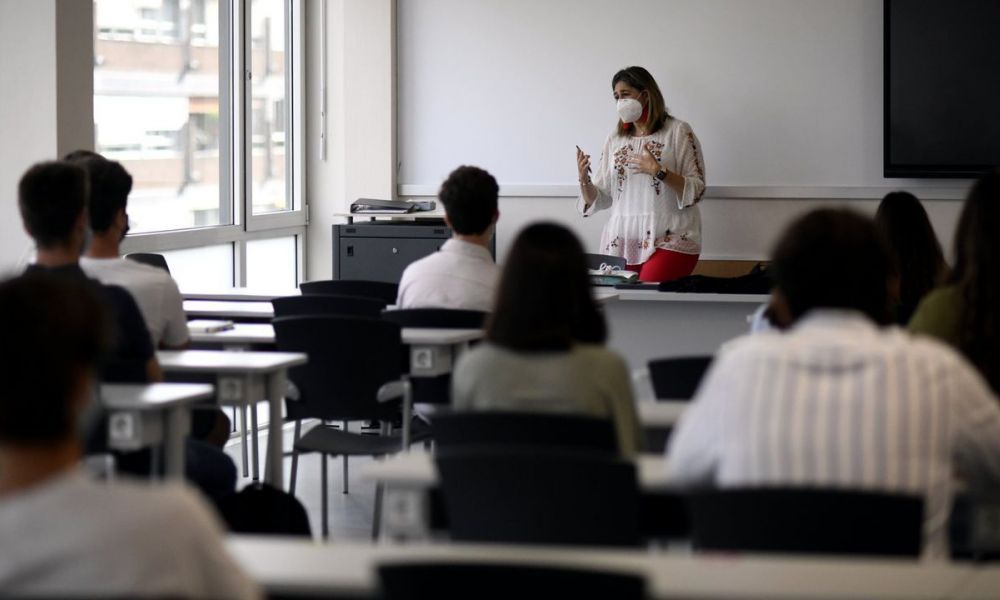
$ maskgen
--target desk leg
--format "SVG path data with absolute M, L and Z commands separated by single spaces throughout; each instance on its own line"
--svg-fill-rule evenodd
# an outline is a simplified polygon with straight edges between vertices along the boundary
M 167 479 L 183 480 L 185 473 L 185 441 L 190 429 L 190 412 L 186 406 L 176 406 L 166 412 L 165 419 L 164 445 L 165 449 L 165 475 Z
M 267 451 L 268 455 L 265 470 L 265 481 L 279 489 L 284 489 L 283 466 L 283 432 L 282 405 L 286 388 L 286 370 L 281 370 L 270 375 L 267 381 L 267 397 L 270 409 L 269 430 Z
M 246 407 L 250 412 L 251 432 L 250 432 L 253 455 L 252 470 L 252 478 L 255 482 L 260 480 L 259 472 L 260 456 L 259 450 L 258 431 L 257 404 L 252 402 Z
M 404 395 L 402 409 L 402 452 L 408 452 L 410 447 L 412 412 L 412 387 L 409 376 L 404 376 L 403 381 Z

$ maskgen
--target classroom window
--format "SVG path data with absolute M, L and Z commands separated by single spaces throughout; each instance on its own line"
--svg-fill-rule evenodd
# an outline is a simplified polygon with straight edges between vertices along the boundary
M 93 3 L 95 23 L 94 109 L 96 151 L 121 163 L 133 174 L 134 184 L 129 204 L 131 228 L 125 251 L 182 251 L 193 257 L 200 252 L 215 265 L 228 265 L 230 276 L 214 279 L 245 287 L 251 272 L 280 276 L 283 288 L 291 271 L 294 286 L 304 269 L 298 252 L 284 252 L 289 264 L 263 271 L 250 267 L 248 245 L 258 246 L 268 237 L 302 245 L 305 233 L 305 204 L 301 197 L 303 146 L 295 144 L 302 122 L 302 0 L 97 0 Z M 229 247 L 229 261 L 219 261 L 216 254 L 221 246 Z M 180 279 L 193 282 L 197 277 L 178 273 Z M 258 280 L 259 285 L 276 288 L 279 284 Z
M 166 260 L 172 275 L 182 290 L 211 290 L 233 286 L 234 263 L 234 247 L 232 243 L 194 248 L 161 252 Z
M 296 236 L 255 240 L 251 240 L 246 243 L 246 260 L 247 268 L 246 277 L 247 287 L 261 289 L 274 289 L 281 290 L 294 288 L 296 284 L 296 267 L 298 250 Z

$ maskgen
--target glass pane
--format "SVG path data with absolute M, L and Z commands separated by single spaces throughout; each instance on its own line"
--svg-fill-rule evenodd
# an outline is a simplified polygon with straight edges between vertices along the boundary
M 296 288 L 297 282 L 297 265 L 296 236 L 289 237 L 247 241 L 246 246 L 247 250 L 246 255 L 247 265 L 246 269 L 247 287 L 252 289 L 271 290 L 283 290 Z
M 97 152 L 122 163 L 135 179 L 128 207 L 133 233 L 230 224 L 232 211 L 223 206 L 220 191 L 219 0 L 95 0 L 94 114 Z
M 285 53 L 285 29 L 286 25 L 285 0 L 252 0 L 250 4 L 251 36 L 251 66 L 252 78 L 250 82 L 252 109 L 252 162 L 250 166 L 252 173 L 252 214 L 262 214 L 293 210 L 285 175 L 287 169 L 286 136 L 288 116 L 286 92 Z
M 162 252 L 166 260 L 172 276 L 176 280 L 181 291 L 218 290 L 233 287 L 234 262 L 233 243 L 219 245 Z

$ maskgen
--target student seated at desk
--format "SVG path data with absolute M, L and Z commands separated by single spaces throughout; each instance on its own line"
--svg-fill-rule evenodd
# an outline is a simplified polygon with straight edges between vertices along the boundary
M 786 332 L 765 332 L 740 338 L 722 346 L 692 403 L 675 430 L 667 452 L 669 476 L 681 483 L 735 487 L 781 485 L 858 489 L 923 496 L 925 500 L 924 540 L 926 556 L 947 558 L 947 525 L 956 473 L 972 485 L 1000 485 L 1000 406 L 981 376 L 957 353 L 935 341 L 913 337 L 897 327 L 887 327 L 893 320 L 887 283 L 891 267 L 887 246 L 872 220 L 849 211 L 828 209 L 809 213 L 792 224 L 777 245 L 772 264 L 776 288 L 772 297 L 777 323 L 788 328 Z
M 26 172 L 19 183 L 18 196 L 19 207 L 26 231 L 37 244 L 37 262 L 26 270 L 27 275 L 45 276 L 92 289 L 104 303 L 112 324 L 112 345 L 106 361 L 102 364 L 101 377 L 104 382 L 141 383 L 161 381 L 163 376 L 155 356 L 152 342 L 141 313 L 130 293 L 117 285 L 104 285 L 86 275 L 78 263 L 84 244 L 87 225 L 86 207 L 89 194 L 88 176 L 80 166 L 63 162 L 48 162 L 35 165 Z M 219 449 L 203 441 L 189 439 L 186 445 L 187 477 L 210 497 L 219 498 L 235 490 L 236 469 L 231 459 Z M 148 474 L 150 467 L 149 451 L 117 453 L 118 469 L 137 475 Z M 107 451 L 106 420 L 97 420 L 97 425 L 87 438 L 87 451 L 93 453 Z
M 479 410 L 558 412 L 603 416 L 613 419 L 623 456 L 637 452 L 640 436 L 629 372 L 624 361 L 616 354 L 603 346 L 606 339 L 606 323 L 593 297 L 582 246 L 573 233 L 559 225 L 539 222 L 524 229 L 514 242 L 501 277 L 495 309 L 488 324 L 485 342 L 461 356 L 453 376 L 453 404 L 456 409 Z
M 401 278 L 396 306 L 401 309 L 420 308 L 439 308 L 472 310 L 486 312 L 491 311 L 498 273 L 498 269 L 489 251 L 489 247 L 498 217 L 498 186 L 494 178 L 486 171 L 473 166 L 462 166 L 451 173 L 440 189 L 439 198 L 445 209 L 445 222 L 453 231 L 453 237 L 444 243 L 438 252 L 411 263 L 405 270 Z
M 115 597 L 144 596 L 188 598 L 257 598 L 260 592 L 229 556 L 222 542 L 222 528 L 211 511 L 194 493 L 177 484 L 151 486 L 125 482 L 103 483 L 92 480 L 80 466 L 82 443 L 78 430 L 92 400 L 97 368 L 108 335 L 106 315 L 92 287 L 34 274 L 0 283 L 0 313 L 18 316 L 7 320 L 0 350 L 0 378 L 5 384 L 0 400 L 0 590 L 3 595 Z
M 133 179 L 120 163 L 108 160 L 96 153 L 80 150 L 67 155 L 66 160 L 84 168 L 89 175 L 90 193 L 88 206 L 89 222 L 93 235 L 79 263 L 85 273 L 107 285 L 121 286 L 131 293 L 140 308 L 155 347 L 163 349 L 185 349 L 191 344 L 181 295 L 176 283 L 169 273 L 161 269 L 120 257 L 120 244 L 128 232 L 127 200 L 132 188 Z

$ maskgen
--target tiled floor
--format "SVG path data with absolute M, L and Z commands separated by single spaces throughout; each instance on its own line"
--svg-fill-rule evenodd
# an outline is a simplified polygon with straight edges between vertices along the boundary
M 361 480 L 360 467 L 372 461 L 366 457 L 356 457 L 349 460 L 349 494 L 343 494 L 343 458 L 328 458 L 330 540 L 359 539 L 370 539 L 374 502 L 374 483 Z M 320 458 L 318 454 L 300 455 L 295 495 L 304 505 L 308 513 L 314 537 L 319 538 L 321 534 Z M 226 447 L 226 451 L 240 470 L 242 451 L 239 438 L 235 437 Z M 288 425 L 284 435 L 285 450 L 291 450 L 292 428 Z M 266 430 L 262 430 L 259 437 L 259 447 L 263 457 L 267 441 Z M 285 459 L 284 467 L 286 490 L 290 476 L 291 457 Z M 238 487 L 242 487 L 252 481 L 249 477 L 239 479 Z M 312 425 L 303 426 L 303 433 Z M 263 474 L 263 463 L 260 470 Z

